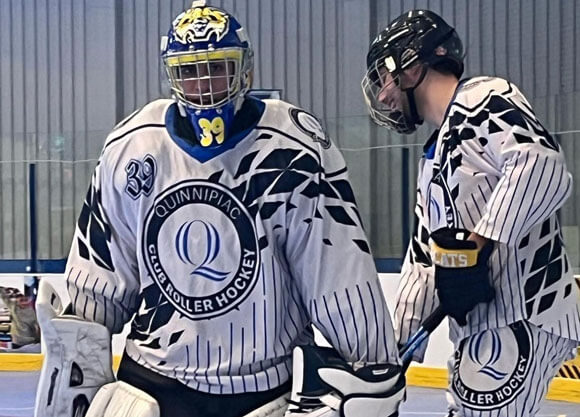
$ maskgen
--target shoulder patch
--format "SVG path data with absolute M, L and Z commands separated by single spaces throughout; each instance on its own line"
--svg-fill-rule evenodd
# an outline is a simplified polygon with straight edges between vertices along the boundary
M 301 109 L 293 107 L 289 109 L 289 114 L 292 121 L 298 129 L 308 136 L 314 141 L 320 143 L 324 149 L 328 149 L 332 145 L 326 134 L 320 121 L 313 115 Z

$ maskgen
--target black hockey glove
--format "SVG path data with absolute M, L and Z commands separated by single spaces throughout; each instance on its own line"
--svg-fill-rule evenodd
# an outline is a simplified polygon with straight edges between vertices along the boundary
M 440 303 L 446 314 L 455 319 L 460 326 L 466 326 L 466 316 L 477 304 L 490 302 L 495 297 L 495 291 L 490 282 L 488 261 L 493 249 L 493 241 L 488 241 L 479 251 L 475 242 L 466 239 L 470 232 L 460 229 L 441 229 L 431 234 L 431 255 L 435 268 L 435 285 Z

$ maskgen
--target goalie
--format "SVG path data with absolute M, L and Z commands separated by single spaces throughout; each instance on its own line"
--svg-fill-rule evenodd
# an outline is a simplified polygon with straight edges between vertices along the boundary
M 291 385 L 293 347 L 313 344 L 313 323 L 337 350 L 342 359 L 371 374 L 325 373 L 320 377 L 339 394 L 334 404 L 337 413 L 354 416 L 366 394 L 378 409 L 395 416 L 404 389 L 398 365 L 399 360 L 391 322 L 341 154 L 327 136 L 314 115 L 280 100 L 259 100 L 248 94 L 253 74 L 253 52 L 245 32 L 236 19 L 223 10 L 197 2 L 177 17 L 162 42 L 162 57 L 174 98 L 152 101 L 120 123 L 107 138 L 78 221 L 65 273 L 75 318 L 49 313 L 48 329 L 74 324 L 85 340 L 98 339 L 85 346 L 108 356 L 105 331 L 117 334 L 129 320 L 132 325 L 115 383 L 108 385 L 93 398 L 100 384 L 113 380 L 109 362 L 85 361 L 82 367 L 72 356 L 85 354 L 78 347 L 64 364 L 50 358 L 45 362 L 35 417 L 56 416 L 60 399 L 71 402 L 62 408 L 75 416 L 72 401 L 92 403 L 87 415 L 194 417 L 276 416 L 285 414 Z M 53 337 L 73 350 L 80 333 L 66 338 Z M 75 385 L 71 384 L 71 362 L 77 365 Z M 89 322 L 98 327 L 87 332 L 83 326 Z M 87 392 L 64 396 L 67 389 Z M 97 375 L 88 382 L 79 375 Z M 340 390 L 346 379 L 351 390 Z M 388 384 L 379 377 L 387 372 Z

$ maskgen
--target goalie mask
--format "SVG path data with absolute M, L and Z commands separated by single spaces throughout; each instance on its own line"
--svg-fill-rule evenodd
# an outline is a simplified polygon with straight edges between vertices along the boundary
M 371 45 L 367 57 L 367 71 L 362 81 L 362 89 L 371 118 L 378 124 L 389 128 L 399 133 L 408 134 L 414 132 L 423 121 L 417 111 L 414 95 L 415 88 L 422 82 L 428 67 L 438 67 L 443 65 L 459 79 L 463 71 L 463 48 L 462 43 L 454 29 L 435 13 L 425 10 L 412 10 L 400 16 L 378 35 Z M 421 73 L 417 81 L 411 85 L 407 85 L 402 78 L 402 72 L 417 64 L 422 64 Z
M 222 9 L 205 5 L 205 1 L 194 1 L 190 9 L 182 13 L 174 20 L 167 36 L 162 38 L 161 55 L 171 87 L 172 93 L 178 104 L 181 115 L 188 118 L 192 125 L 198 142 L 204 147 L 221 145 L 227 137 L 236 112 L 241 106 L 245 94 L 250 87 L 253 67 L 253 52 L 244 30 L 236 19 Z

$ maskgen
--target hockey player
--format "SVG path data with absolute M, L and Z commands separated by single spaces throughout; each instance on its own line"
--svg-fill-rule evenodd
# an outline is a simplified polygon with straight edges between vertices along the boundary
M 404 262 L 395 313 L 398 342 L 403 344 L 439 303 L 450 318 L 450 337 L 456 349 L 450 361 L 450 416 L 534 416 L 550 381 L 580 339 L 579 291 L 574 284 L 556 213 L 570 194 L 572 181 L 560 147 L 537 119 L 530 105 L 515 85 L 503 79 L 483 76 L 461 80 L 464 56 L 462 43 L 454 29 L 432 11 L 412 10 L 396 19 L 381 32 L 371 45 L 367 58 L 367 70 L 362 86 L 371 116 L 379 124 L 402 134 L 412 133 L 424 120 L 437 129 L 425 144 L 418 175 L 415 231 Z M 417 352 L 415 359 L 422 360 L 424 347 Z
M 311 357 L 328 358 L 310 369 L 338 394 L 334 415 L 356 416 L 362 406 L 371 410 L 370 417 L 394 416 L 405 391 L 393 329 L 342 157 L 312 114 L 280 100 L 259 100 L 247 94 L 252 82 L 253 53 L 245 31 L 227 11 L 196 1 L 190 9 L 177 16 L 162 43 L 162 57 L 174 98 L 153 101 L 121 122 L 107 138 L 80 215 L 66 270 L 73 313 L 81 319 L 104 325 L 112 333 L 118 333 L 131 320 L 131 329 L 117 376 L 121 382 L 101 390 L 89 410 L 89 416 L 156 415 L 155 401 L 163 417 L 280 416 L 286 411 L 293 366 L 301 377 Z M 298 349 L 294 365 L 291 354 L 294 347 L 313 344 L 313 323 L 353 368 L 336 367 L 336 354 Z M 41 290 L 41 300 L 51 320 L 64 320 L 45 291 Z M 295 409 L 302 411 L 312 408 L 300 399 L 306 378 L 295 382 Z M 39 396 L 36 417 L 51 412 L 50 398 L 61 396 Z M 52 368 L 67 371 L 49 358 L 42 374 L 55 377 Z M 45 325 L 57 329 L 60 321 Z M 139 415 L 132 404 L 141 404 Z

